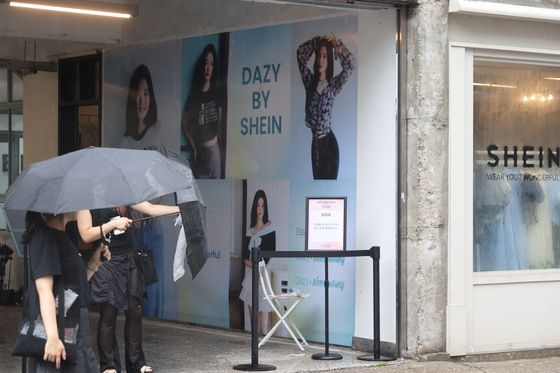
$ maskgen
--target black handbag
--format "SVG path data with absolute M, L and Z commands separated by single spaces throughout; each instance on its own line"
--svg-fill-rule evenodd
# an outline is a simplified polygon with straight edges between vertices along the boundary
M 16 342 L 11 353 L 14 356 L 18 356 L 35 358 L 39 360 L 43 360 L 45 351 L 46 337 L 46 333 L 40 311 L 39 298 L 34 281 L 30 281 L 27 293 L 24 298 L 24 303 L 18 326 L 18 333 Z M 69 364 L 76 365 L 78 360 L 78 350 L 77 346 L 78 332 L 80 321 L 80 308 L 81 302 L 79 296 L 79 288 L 75 286 L 65 285 L 61 276 L 54 276 L 55 282 L 53 290 L 57 307 L 57 322 L 59 337 L 64 344 L 67 356 L 64 362 Z M 63 307 L 64 312 L 61 312 L 59 305 L 68 305 Z
M 156 268 L 153 250 L 143 249 L 136 251 L 135 259 L 138 266 L 141 272 L 146 286 L 148 286 L 159 281 L 160 280 Z

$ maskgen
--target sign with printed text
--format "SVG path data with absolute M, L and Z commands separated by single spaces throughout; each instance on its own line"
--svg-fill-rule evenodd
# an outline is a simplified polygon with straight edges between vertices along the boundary
M 306 210 L 306 250 L 346 250 L 346 197 L 307 197 Z

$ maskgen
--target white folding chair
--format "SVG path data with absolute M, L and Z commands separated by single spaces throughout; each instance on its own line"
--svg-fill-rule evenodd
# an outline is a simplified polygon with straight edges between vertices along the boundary
M 309 346 L 309 345 L 297 327 L 289 318 L 290 313 L 293 311 L 302 300 L 310 296 L 310 294 L 289 294 L 275 295 L 272 288 L 270 279 L 266 265 L 264 260 L 261 260 L 259 267 L 259 275 L 265 297 L 264 297 L 269 303 L 279 319 L 275 325 L 261 341 L 257 347 L 261 347 L 274 333 L 279 326 L 283 324 L 301 350 L 304 351 L 302 344 Z M 280 302 L 280 299 L 295 299 L 294 304 L 288 309 Z M 292 327 L 296 332 L 302 341 L 301 344 L 294 334 L 286 321 L 288 321 Z

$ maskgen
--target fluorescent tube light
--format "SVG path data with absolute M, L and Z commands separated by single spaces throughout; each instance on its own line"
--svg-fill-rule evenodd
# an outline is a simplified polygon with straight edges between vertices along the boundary
M 474 86 L 484 86 L 489 87 L 506 88 L 513 88 L 513 89 L 517 88 L 516 86 L 504 85 L 495 84 L 481 83 L 473 83 Z
M 111 3 L 92 1 L 80 0 L 66 1 L 62 0 L 58 1 L 31 0 L 27 1 L 12 1 L 6 0 L 2 2 L 8 3 L 11 6 L 25 8 L 73 13 L 93 15 L 123 18 L 131 18 L 138 15 L 138 7 L 133 5 Z

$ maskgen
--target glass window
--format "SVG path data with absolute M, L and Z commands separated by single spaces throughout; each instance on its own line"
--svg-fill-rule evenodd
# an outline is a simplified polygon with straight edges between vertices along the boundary
M 560 268 L 560 130 L 560 67 L 480 60 L 475 60 L 473 82 L 474 86 L 473 109 L 474 153 L 473 188 L 473 262 L 474 272 Z
M 78 129 L 79 143 L 78 145 L 79 149 L 87 148 L 91 146 L 99 146 L 99 105 L 93 105 L 91 106 L 82 106 L 78 107 Z
M 12 72 L 12 101 L 23 101 L 23 80 L 14 72 Z
M 7 189 L 9 185 L 9 169 L 8 164 L 9 144 L 8 139 L 10 110 L 0 110 L 0 154 L 1 158 L 0 177 L 0 193 L 4 193 Z
M 23 171 L 23 111 L 22 107 L 17 109 L 12 109 L 11 112 L 12 117 L 11 140 L 11 145 L 12 153 L 11 164 L 12 182 L 16 179 L 19 174 Z

